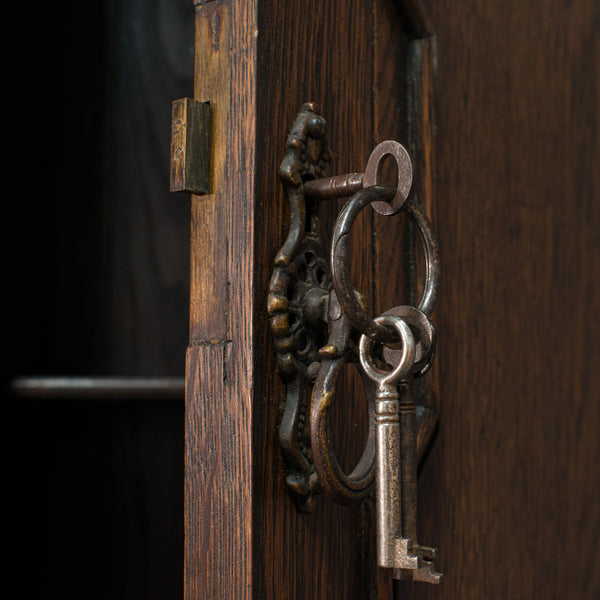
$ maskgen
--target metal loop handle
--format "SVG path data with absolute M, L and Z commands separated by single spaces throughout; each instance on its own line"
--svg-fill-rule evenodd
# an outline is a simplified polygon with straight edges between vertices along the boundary
M 387 327 L 374 321 L 362 308 L 358 302 L 350 281 L 348 257 L 349 236 L 353 222 L 364 207 L 374 202 L 383 200 L 389 202 L 396 196 L 396 189 L 385 186 L 375 185 L 358 191 L 347 203 L 338 216 L 333 234 L 330 258 L 333 284 L 343 311 L 360 333 L 380 342 L 391 343 L 398 341 L 397 335 Z M 405 211 L 416 225 L 424 248 L 426 269 L 426 276 L 423 294 L 418 309 L 427 316 L 431 316 L 438 294 L 440 272 L 439 249 L 438 242 L 428 218 L 419 205 L 408 198 L 399 210 Z
M 346 474 L 338 462 L 331 444 L 329 429 L 329 412 L 335 396 L 337 380 L 343 368 L 350 358 L 346 353 L 336 359 L 323 361 L 314 384 L 311 405 L 311 445 L 315 468 L 320 486 L 329 497 L 341 504 L 351 504 L 361 501 L 370 494 L 374 481 L 376 439 L 375 418 L 373 401 L 374 393 L 374 382 L 359 368 L 368 401 L 369 425 L 368 438 L 360 460 L 351 473 Z

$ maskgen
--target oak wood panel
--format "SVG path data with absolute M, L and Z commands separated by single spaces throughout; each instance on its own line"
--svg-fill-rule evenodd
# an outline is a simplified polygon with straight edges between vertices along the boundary
M 232 0 L 198 5 L 196 9 L 196 46 L 195 99 L 210 102 L 212 119 L 211 129 L 212 195 L 192 198 L 192 232 L 190 322 L 190 344 L 187 361 L 186 411 L 185 598 L 252 598 L 253 553 L 252 548 L 254 525 L 252 518 L 253 360 L 254 215 L 255 49 L 255 8 L 253 3 Z
M 409 41 L 403 31 L 401 18 L 396 3 L 387 0 L 373 2 L 374 22 L 373 127 L 373 140 L 375 144 L 388 140 L 396 140 L 405 146 L 409 152 L 413 166 L 414 183 L 411 192 L 414 197 L 419 186 L 418 181 L 421 171 L 415 163 L 416 156 L 409 144 L 409 119 L 407 115 L 408 101 L 407 85 Z M 410 304 L 415 273 L 414 265 L 406 259 L 407 250 L 412 256 L 412 233 L 410 224 L 402 213 L 384 217 L 373 211 L 369 211 L 372 220 L 374 261 L 372 265 L 375 293 L 375 303 L 371 311 L 374 317 L 399 304 Z M 382 167 L 389 169 L 389 183 L 394 185 L 397 178 L 395 167 L 390 169 L 388 162 L 394 159 L 388 158 Z
M 213 195 L 193 198 L 192 230 L 191 346 L 188 354 L 187 443 L 186 598 L 222 597 L 327 598 L 332 586 L 348 597 L 364 598 L 368 592 L 370 563 L 365 561 L 365 519 L 360 517 L 366 508 L 339 508 L 324 498 L 313 515 L 300 515 L 284 486 L 284 471 L 276 440 L 276 425 L 282 385 L 275 370 L 266 312 L 266 289 L 273 259 L 285 236 L 287 207 L 275 172 L 282 158 L 286 131 L 303 101 L 318 101 L 335 135 L 333 171 L 362 170 L 371 147 L 371 5 L 367 2 L 356 11 L 342 10 L 334 3 L 261 3 L 257 23 L 252 4 L 233 1 L 197 5 L 197 47 L 196 98 L 212 103 L 214 133 L 212 153 L 216 170 Z M 370 296 L 370 251 L 358 253 L 353 268 L 356 284 Z M 358 454 L 361 440 L 350 430 L 351 436 L 341 436 L 340 454 Z M 363 248 L 370 248 L 370 229 L 359 221 L 353 233 Z M 323 218 L 330 230 L 337 207 L 325 208 Z M 352 571 L 366 574 L 359 583 L 343 574 L 349 563 Z M 221 369 L 211 364 L 215 359 L 223 362 Z
M 598 549 L 600 470 L 599 346 L 600 258 L 600 120 L 599 4 L 590 0 L 574 2 L 424 2 L 436 37 L 438 71 L 436 85 L 438 223 L 443 255 L 442 289 L 437 311 L 441 416 L 438 439 L 420 477 L 420 532 L 438 543 L 445 580 L 440 589 L 402 585 L 398 598 L 538 598 L 591 599 L 600 596 Z
M 251 598 L 252 532 L 250 517 L 251 487 L 247 482 L 251 469 L 251 457 L 247 447 L 249 419 L 232 418 L 240 414 L 239 399 L 233 386 L 225 383 L 228 354 L 227 344 L 208 344 L 190 348 L 188 355 L 188 388 L 194 396 L 187 398 L 186 423 L 186 524 L 185 598 Z
M 244 13 L 235 1 L 197 3 L 196 99 L 211 102 L 212 128 L 213 194 L 193 198 L 192 229 L 191 345 L 188 356 L 186 597 L 330 598 L 332 589 L 347 598 L 391 597 L 391 577 L 374 567 L 373 508 L 369 501 L 359 507 L 340 507 L 321 497 L 311 515 L 300 514 L 284 486 L 285 470 L 277 443 L 277 419 L 284 386 L 276 372 L 266 312 L 267 287 L 274 258 L 287 233 L 287 204 L 277 173 L 288 129 L 303 101 L 316 101 L 327 120 L 334 157 L 331 173 L 363 170 L 370 151 L 382 138 L 408 138 L 406 77 L 411 64 L 403 34 L 394 36 L 394 26 L 402 17 L 383 4 L 379 16 L 370 0 L 351 7 L 335 2 L 260 2 L 256 16 L 249 7 Z M 400 282 L 390 275 L 390 266 L 378 257 L 396 246 L 402 222 L 390 220 L 374 234 L 373 211 L 365 210 L 352 228 L 352 283 L 366 295 L 370 313 L 377 309 L 375 268 L 381 274 L 380 297 L 397 305 Z M 364 399 L 350 368 L 340 388 L 333 427 L 340 462 L 349 469 L 361 454 L 366 429 Z M 425 150 L 419 149 L 420 191 L 430 193 L 431 139 Z M 330 233 L 342 200 L 319 207 L 325 233 Z M 413 106 L 415 117 L 412 127 L 420 130 L 427 125 L 428 108 Z M 245 370 L 233 370 L 236 379 L 228 378 L 233 360 L 249 360 Z M 395 70 L 389 72 L 380 64 L 393 50 Z M 396 252 L 392 266 L 403 267 L 403 255 Z M 241 276 L 233 288 L 232 273 L 238 268 Z M 234 578 L 231 565 L 241 570 Z M 224 365 L 211 367 L 211 359 Z
M 275 373 L 264 305 L 270 264 L 285 234 L 285 202 L 275 175 L 286 131 L 302 101 L 317 100 L 328 119 L 335 153 L 334 172 L 354 170 L 363 163 L 377 137 L 406 136 L 417 162 L 416 190 L 440 233 L 444 266 L 441 298 L 434 318 L 440 332 L 437 375 L 431 387 L 440 397 L 441 420 L 438 436 L 420 476 L 420 538 L 438 545 L 446 578 L 440 588 L 409 584 L 397 585 L 397 597 L 595 597 L 598 593 L 595 542 L 599 519 L 596 505 L 599 407 L 596 403 L 598 348 L 585 341 L 599 333 L 598 316 L 586 309 L 598 304 L 598 210 L 592 199 L 598 194 L 598 99 L 597 42 L 593 34 L 599 15 L 591 2 L 501 5 L 425 3 L 428 26 L 406 29 L 408 53 L 391 66 L 409 74 L 408 98 L 399 98 L 410 117 L 406 132 L 384 118 L 398 108 L 383 105 L 395 81 L 379 65 L 399 17 L 382 18 L 391 7 L 383 3 L 355 6 L 353 13 L 333 3 L 267 3 L 245 12 L 233 1 L 209 3 L 198 10 L 199 17 L 211 15 L 208 45 L 213 47 L 224 22 L 235 31 L 225 70 L 207 68 L 208 77 L 232 82 L 221 113 L 226 122 L 225 194 L 194 200 L 193 225 L 226 232 L 222 242 L 195 235 L 194 247 L 218 250 L 224 277 L 208 293 L 197 284 L 192 293 L 192 347 L 189 352 L 188 455 L 192 469 L 188 484 L 188 536 L 188 573 L 188 598 L 221 589 L 240 597 L 328 597 L 332 592 L 349 597 L 386 596 L 390 582 L 373 580 L 368 503 L 358 510 L 339 508 L 322 499 L 314 515 L 299 515 L 285 490 L 275 428 L 281 385 Z M 353 281 L 367 291 L 372 307 L 406 288 L 399 281 L 384 290 L 381 262 L 389 245 L 367 241 L 367 252 L 354 254 Z M 198 515 L 215 501 L 218 528 L 239 527 L 231 537 L 198 529 Z M 371 216 L 352 230 L 359 244 L 371 236 Z M 198 543 L 213 561 L 208 571 L 193 552 Z M 197 452 L 197 432 L 208 434 L 213 443 Z M 221 400 L 224 411 L 213 405 L 197 410 L 200 398 Z M 360 275 L 372 268 L 380 273 L 374 287 Z M 341 453 L 355 453 L 360 436 L 355 433 Z M 200 283 L 204 276 L 199 261 L 192 270 Z M 205 485 L 223 476 L 228 485 Z M 362 120 L 356 120 L 356 105 L 364 109 Z M 432 144 L 435 111 L 438 139 Z M 219 10 L 234 11 L 215 20 Z M 213 370 L 207 360 L 223 361 Z
M 229 46 L 234 43 L 230 3 L 225 2 L 197 8 L 195 21 L 196 73 L 194 80 L 196 99 L 209 103 L 211 111 L 209 177 L 210 194 L 192 197 L 191 264 L 191 291 L 190 340 L 195 341 L 228 339 L 227 310 L 228 306 L 229 248 L 227 239 L 223 232 L 228 226 L 228 211 L 223 206 L 228 196 L 236 190 L 226 184 L 230 165 L 235 165 L 235 148 L 228 145 L 228 128 L 232 122 L 230 100 L 235 91 L 231 87 L 231 67 L 226 59 Z M 234 154 L 230 161 L 228 150 Z

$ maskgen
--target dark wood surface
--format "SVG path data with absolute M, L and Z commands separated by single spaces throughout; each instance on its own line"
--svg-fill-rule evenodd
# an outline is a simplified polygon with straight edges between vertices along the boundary
M 265 300 L 270 269 L 288 225 L 280 218 L 287 214 L 286 199 L 272 167 L 281 161 L 287 132 L 302 101 L 314 101 L 326 118 L 333 156 L 331 174 L 363 171 L 373 144 L 371 82 L 373 78 L 373 52 L 371 38 L 373 15 L 369 3 L 356 3 L 353 7 L 334 2 L 314 2 L 292 3 L 275 1 L 259 4 L 258 73 L 259 106 L 257 131 L 270 131 L 270 136 L 257 139 L 257 197 L 265 200 L 259 205 L 261 226 L 273 234 L 264 235 L 257 261 L 260 270 L 256 298 L 260 303 L 256 322 L 261 334 L 257 356 L 273 356 L 268 331 L 262 332 L 262 323 L 267 323 Z M 282 386 L 273 361 L 264 361 L 269 377 L 257 379 L 257 392 L 271 402 L 257 404 L 258 447 L 266 448 L 255 468 L 255 484 L 263 499 L 254 513 L 260 528 L 257 560 L 259 568 L 255 582 L 255 597 L 324 598 L 333 592 L 343 598 L 366 598 L 373 582 L 373 566 L 369 536 L 372 505 L 341 507 L 326 498 L 318 498 L 315 513 L 308 515 L 299 514 L 284 485 L 284 467 L 275 436 L 278 412 L 277 399 L 281 398 Z M 348 469 L 358 462 L 364 442 L 364 401 L 360 384 L 348 368 L 332 410 L 332 433 L 341 463 Z M 351 279 L 354 286 L 365 294 L 369 306 L 373 306 L 371 215 L 366 211 L 357 219 L 352 230 L 352 248 Z M 335 217 L 344 201 L 338 201 L 322 207 L 321 217 L 326 235 L 331 235 Z
M 436 102 L 437 228 L 440 235 L 443 260 L 442 287 L 435 320 L 439 331 L 440 423 L 437 440 L 421 474 L 419 515 L 422 538 L 438 544 L 445 580 L 440 589 L 403 585 L 397 598 L 499 599 L 510 598 L 594 599 L 600 596 L 598 537 L 600 530 L 600 435 L 600 358 L 598 309 L 600 305 L 600 116 L 600 7 L 597 2 L 423 2 L 437 42 Z
M 290 2 L 249 3 L 227 0 L 196 4 L 196 99 L 210 102 L 212 115 L 212 195 L 192 198 L 192 280 L 187 384 L 186 501 L 186 598 L 263 598 L 392 597 L 390 576 L 374 568 L 371 503 L 341 508 L 322 496 L 313 515 L 300 514 L 284 485 L 285 470 L 277 442 L 277 419 L 284 386 L 276 372 L 266 307 L 267 288 L 274 259 L 287 234 L 287 202 L 277 175 L 288 129 L 303 101 L 315 101 L 328 122 L 333 154 L 332 174 L 363 170 L 375 143 L 393 137 L 410 146 L 406 88 L 408 53 L 399 13 L 380 2 L 377 9 L 369 1 L 352 7 L 334 2 Z M 403 220 L 387 219 L 376 225 L 372 211 L 364 211 L 352 228 L 352 283 L 365 293 L 371 312 L 411 291 L 401 281 L 388 283 L 388 270 L 376 251 L 393 258 L 393 269 L 402 267 L 402 258 L 390 251 L 406 227 Z M 365 436 L 365 402 L 355 375 L 348 371 L 339 391 L 332 427 L 340 462 L 348 469 L 359 459 Z M 427 132 L 427 152 L 414 151 L 418 162 L 428 166 L 416 185 L 425 197 L 431 186 L 431 134 Z M 410 108 L 416 115 L 411 125 L 421 130 L 429 124 L 429 94 Z M 321 208 L 325 231 L 331 231 L 342 200 Z M 375 61 L 392 54 L 395 67 L 390 73 Z M 381 39 L 373 34 L 377 18 Z
M 366 572 L 365 508 L 340 509 L 324 498 L 313 515 L 300 515 L 284 486 L 284 470 L 275 434 L 282 387 L 275 366 L 267 322 L 266 295 L 273 259 L 285 237 L 287 206 L 276 174 L 288 128 L 301 104 L 316 97 L 336 136 L 334 169 L 344 171 L 363 168 L 372 144 L 369 83 L 371 76 L 370 36 L 362 37 L 361 28 L 373 18 L 367 5 L 355 13 L 335 14 L 333 3 L 296 4 L 263 3 L 259 5 L 235 1 L 211 2 L 197 7 L 197 48 L 196 99 L 210 101 L 213 118 L 214 195 L 193 198 L 192 251 L 191 340 L 188 361 L 186 481 L 186 598 L 324 597 L 333 586 L 346 597 L 366 597 L 371 578 L 365 575 L 359 585 L 333 566 L 348 563 L 353 571 Z M 367 252 L 352 266 L 358 283 L 369 294 L 371 257 Z M 317 53 L 327 39 L 333 45 L 315 64 L 308 53 L 294 50 L 307 44 Z M 368 228 L 360 222 L 352 233 L 370 249 Z M 366 118 L 358 120 L 351 117 L 358 104 Z M 339 436 L 351 447 L 356 445 L 351 436 Z M 331 227 L 334 207 L 325 218 Z M 334 535 L 321 535 L 330 528 Z
M 253 489 L 252 485 L 253 455 L 253 319 L 254 193 L 255 102 L 254 91 L 255 64 L 254 47 L 255 16 L 253 3 L 219 1 L 198 6 L 196 12 L 196 48 L 195 99 L 210 102 L 211 114 L 211 195 L 192 198 L 190 333 L 187 366 L 186 414 L 185 544 L 185 598 L 250 598 L 253 572 Z
M 573 3 L 404 2 L 320 3 L 243 3 L 233 0 L 197 4 L 196 98 L 215 103 L 215 194 L 193 200 L 191 342 L 188 357 L 186 598 L 390 598 L 392 582 L 373 568 L 369 505 L 344 509 L 320 498 L 314 515 L 299 515 L 283 486 L 284 469 L 276 443 L 276 416 L 283 388 L 275 372 L 265 304 L 270 265 L 286 233 L 286 203 L 276 176 L 286 131 L 302 101 L 317 101 L 329 123 L 334 156 L 333 173 L 360 170 L 375 143 L 391 136 L 408 145 L 415 160 L 415 190 L 441 236 L 444 280 L 434 320 L 439 332 L 438 359 L 426 393 L 440 406 L 440 426 L 420 475 L 419 540 L 438 546 L 445 580 L 440 588 L 404 583 L 395 587 L 395 598 L 596 598 L 600 592 L 597 555 L 600 473 L 595 466 L 599 457 L 598 351 L 599 212 L 595 200 L 599 195 L 598 30 L 600 11 L 591 0 Z M 411 233 L 400 221 L 392 225 L 369 214 L 354 226 L 353 283 L 364 290 L 374 311 L 408 296 L 420 270 L 418 254 L 403 254 L 411 245 Z M 353 462 L 362 443 L 360 393 L 354 393 L 350 420 L 336 424 L 342 461 Z M 331 206 L 323 217 L 331 222 L 338 207 Z
M 331 175 L 364 170 L 373 143 L 371 83 L 373 79 L 372 14 L 370 3 L 355 3 L 352 7 L 335 2 L 312 2 L 294 3 L 274 1 L 259 4 L 257 132 L 268 131 L 270 135 L 257 138 L 257 173 L 256 188 L 261 226 L 256 293 L 257 365 L 269 356 L 268 377 L 257 377 L 255 385 L 259 396 L 270 400 L 256 405 L 258 448 L 264 448 L 256 465 L 254 483 L 261 499 L 255 509 L 255 518 L 260 527 L 257 532 L 257 570 L 253 597 L 322 598 L 335 594 L 345 598 L 366 598 L 374 584 L 372 554 L 369 536 L 372 511 L 372 505 L 340 507 L 327 498 L 318 497 L 315 512 L 309 515 L 300 514 L 284 485 L 285 469 L 275 437 L 279 403 L 283 390 L 275 365 L 268 329 L 262 331 L 267 319 L 265 299 L 273 261 L 287 231 L 287 202 L 274 167 L 281 162 L 287 132 L 302 102 L 314 101 L 327 121 L 329 138 L 333 156 Z M 341 464 L 348 470 L 359 460 L 365 439 L 365 404 L 359 379 L 347 368 L 332 410 L 332 434 Z M 365 294 L 369 306 L 373 307 L 372 248 L 371 212 L 364 211 L 353 225 L 351 276 L 352 284 Z M 327 236 L 331 235 L 335 218 L 344 201 L 337 201 L 322 207 L 321 219 Z
M 517 2 L 377 0 L 353 3 L 215 0 L 197 3 L 198 45 L 195 96 L 214 108 L 213 195 L 192 200 L 191 304 L 188 311 L 189 201 L 168 193 L 170 101 L 191 94 L 193 8 L 189 0 L 167 3 L 70 2 L 7 18 L 22 44 L 5 37 L 9 70 L 3 96 L 12 151 L 6 160 L 8 348 L 4 374 L 181 376 L 189 316 L 185 582 L 186 598 L 390 598 L 390 578 L 372 567 L 371 506 L 342 508 L 320 498 L 314 515 L 299 515 L 285 489 L 275 427 L 282 386 L 275 371 L 265 305 L 269 268 L 286 232 L 286 204 L 276 175 L 286 131 L 302 101 L 316 100 L 329 122 L 335 172 L 360 170 L 375 143 L 391 136 L 407 144 L 415 161 L 415 189 L 441 236 L 444 278 L 434 320 L 439 332 L 438 355 L 426 390 L 441 409 L 439 429 L 420 474 L 419 538 L 438 547 L 445 580 L 440 588 L 405 583 L 396 586 L 396 598 L 533 598 L 594 599 L 600 596 L 598 541 L 600 518 L 599 366 L 600 240 L 599 8 L 594 0 Z M 7 394 L 10 448 L 12 557 L 26 573 L 17 584 L 69 597 L 158 598 L 182 596 L 183 407 L 175 403 L 25 402 Z M 421 269 L 406 225 L 366 213 L 353 229 L 353 283 L 364 290 L 374 313 L 408 297 Z M 352 396 L 347 419 L 335 412 L 336 448 L 345 467 L 357 460 L 364 434 L 361 391 Z M 349 374 L 335 408 L 350 397 L 355 382 Z M 339 203 L 323 216 L 331 225 Z

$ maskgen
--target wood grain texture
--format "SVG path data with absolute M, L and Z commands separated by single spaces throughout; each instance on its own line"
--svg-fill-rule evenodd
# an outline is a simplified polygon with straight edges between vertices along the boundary
M 377 143 L 387 139 L 397 139 L 407 148 L 413 165 L 413 183 L 410 197 L 420 203 L 437 231 L 437 198 L 435 188 L 435 136 L 433 106 L 435 84 L 433 68 L 434 64 L 434 39 L 429 32 L 429 25 L 419 2 L 379 0 L 374 2 L 375 25 L 374 30 L 374 136 Z M 375 314 L 380 314 L 393 306 L 404 304 L 418 306 L 424 285 L 425 267 L 421 243 L 413 224 L 401 213 L 390 217 L 373 214 L 373 274 L 375 289 Z M 426 376 L 415 381 L 414 392 L 417 402 L 437 410 L 440 396 L 437 360 Z M 379 598 L 389 597 L 398 584 L 391 581 L 390 573 L 378 568 L 376 574 Z M 438 546 L 436 537 L 424 537 L 419 533 L 420 544 Z M 435 310 L 431 320 L 436 324 Z M 433 433 L 436 426 L 432 419 Z
M 599 346 L 600 258 L 600 170 L 600 86 L 599 5 L 591 0 L 575 2 L 424 2 L 436 37 L 438 67 L 436 88 L 438 223 L 443 255 L 443 281 L 437 312 L 441 418 L 438 438 L 420 479 L 420 511 L 422 536 L 438 543 L 445 580 L 440 589 L 402 585 L 398 598 L 474 599 L 535 598 L 594 599 L 600 595 L 598 550 L 600 470 Z
M 227 237 L 223 234 L 228 228 L 232 207 L 227 203 L 237 191 L 231 187 L 228 176 L 229 163 L 227 149 L 230 134 L 228 128 L 234 126 L 230 115 L 232 90 L 231 85 L 231 67 L 227 55 L 233 37 L 230 2 L 218 2 L 205 7 L 197 7 L 195 20 L 196 72 L 194 82 L 196 99 L 211 104 L 210 149 L 210 189 L 214 193 L 204 196 L 192 197 L 190 326 L 190 341 L 223 340 L 228 339 L 228 327 L 227 318 L 229 274 L 229 256 Z
M 252 598 L 254 522 L 252 518 L 253 412 L 253 396 L 254 240 L 255 202 L 254 198 L 255 64 L 255 15 L 253 3 L 232 0 L 196 6 L 196 54 L 195 99 L 210 102 L 213 128 L 211 132 L 212 195 L 192 198 L 192 271 L 190 313 L 190 347 L 188 351 L 186 398 L 186 493 L 185 598 Z
M 233 384 L 226 381 L 227 344 L 209 344 L 190 348 L 188 356 L 188 388 L 193 395 L 187 397 L 186 424 L 186 525 L 185 598 L 251 598 L 252 570 L 252 523 L 250 519 L 251 493 L 250 476 L 252 459 L 248 447 L 250 417 L 242 412 L 243 406 Z
M 266 291 L 273 259 L 285 236 L 287 208 L 276 172 L 282 156 L 287 129 L 301 104 L 309 99 L 317 101 L 336 135 L 334 169 L 341 173 L 363 167 L 371 147 L 370 90 L 372 55 L 370 50 L 372 8 L 368 2 L 357 12 L 336 13 L 334 3 L 261 3 L 256 25 L 251 3 L 217 1 L 197 7 L 197 47 L 196 98 L 211 102 L 214 132 L 215 194 L 192 200 L 192 242 L 191 344 L 188 362 L 187 425 L 186 598 L 325 598 L 333 585 L 346 597 L 365 598 L 371 581 L 366 572 L 358 587 L 339 567 L 350 563 L 354 572 L 365 573 L 365 507 L 344 510 L 323 498 L 315 515 L 300 515 L 285 488 L 283 466 L 277 443 L 277 419 L 282 386 L 275 369 L 266 312 Z M 356 284 L 370 295 L 370 253 L 360 252 L 353 267 Z M 362 450 L 352 425 L 342 421 L 345 435 L 340 435 L 340 456 Z M 370 230 L 358 222 L 353 233 L 361 248 L 370 248 Z M 337 207 L 330 207 L 321 215 L 330 230 Z M 316 65 L 311 58 L 321 45 L 327 48 Z M 224 360 L 222 378 L 214 360 Z M 216 348 L 228 348 L 224 359 Z M 261 67 L 258 73 L 253 72 L 257 59 Z M 365 118 L 355 119 L 358 110 Z M 324 535 L 332 527 L 336 533 Z
M 418 2 L 395 14 L 384 0 L 347 5 L 333 2 L 265 2 L 246 6 L 236 0 L 217 0 L 197 6 L 199 45 L 211 60 L 198 55 L 196 98 L 216 103 L 214 128 L 223 128 L 214 149 L 223 183 L 212 197 L 193 200 L 191 338 L 188 362 L 187 598 L 385 598 L 391 595 L 390 580 L 373 570 L 370 505 L 344 509 L 320 498 L 315 514 L 300 516 L 286 490 L 275 428 L 283 388 L 275 369 L 265 305 L 271 262 L 285 237 L 287 208 L 276 174 L 287 129 L 302 101 L 317 101 L 330 126 L 335 173 L 359 170 L 376 141 L 393 136 L 406 141 L 415 159 L 415 190 L 440 234 L 443 262 L 441 295 L 435 315 L 440 344 L 430 387 L 439 398 L 441 426 L 419 477 L 419 539 L 438 546 L 445 580 L 440 588 L 403 583 L 396 586 L 395 598 L 596 598 L 600 593 L 597 559 L 600 417 L 597 399 L 600 323 L 596 312 L 600 296 L 599 141 L 598 9 L 591 0 L 492 4 L 481 1 L 423 3 L 426 26 L 405 28 L 403 40 L 395 36 L 405 15 L 421 14 Z M 396 223 L 393 228 L 367 213 L 353 227 L 353 284 L 365 291 L 372 310 L 383 309 L 412 286 L 400 280 L 384 284 L 405 266 L 392 246 L 404 235 Z M 335 424 L 340 456 L 350 464 L 361 448 L 360 399 L 349 376 L 346 387 L 351 419 Z M 323 207 L 322 219 L 330 229 L 338 206 Z M 387 49 L 392 41 L 401 49 L 391 58 Z M 215 509 L 218 519 L 203 519 Z M 405 76 L 408 88 L 397 84 Z
M 271 2 L 259 3 L 258 130 L 269 134 L 257 137 L 257 196 L 260 200 L 261 230 L 256 263 L 259 275 L 257 279 L 257 351 L 268 376 L 256 379 L 258 396 L 269 400 L 256 406 L 257 421 L 264 424 L 255 436 L 255 483 L 259 500 L 254 507 L 255 521 L 261 524 L 255 543 L 256 557 L 255 593 L 257 598 L 281 598 L 298 599 L 338 597 L 364 599 L 373 591 L 372 558 L 368 555 L 375 546 L 369 544 L 371 506 L 342 507 L 323 497 L 318 498 L 315 512 L 308 515 L 299 514 L 284 485 L 284 466 L 276 440 L 278 405 L 282 398 L 282 384 L 276 371 L 268 328 L 265 300 L 271 265 L 287 231 L 287 205 L 276 169 L 282 159 L 287 130 L 301 104 L 306 101 L 316 102 L 327 121 L 333 157 L 332 174 L 363 170 L 372 147 L 372 10 L 370 2 L 356 3 L 352 6 L 335 2 Z M 332 426 L 336 451 L 346 469 L 356 464 L 364 444 L 364 399 L 361 387 L 348 367 L 334 405 Z M 370 215 L 366 212 L 355 222 L 352 233 L 351 281 L 364 294 L 372 307 L 371 246 Z M 320 217 L 327 237 L 331 234 L 335 217 L 342 205 L 341 201 L 321 206 Z
M 217 1 L 197 6 L 196 99 L 210 102 L 213 113 L 213 195 L 192 199 L 192 243 L 191 345 L 188 361 L 186 597 L 327 598 L 334 592 L 346 598 L 391 598 L 391 579 L 374 564 L 373 505 L 341 508 L 322 496 L 313 515 L 300 514 L 284 486 L 285 469 L 277 442 L 277 422 L 283 389 L 275 364 L 266 308 L 267 286 L 275 256 L 287 234 L 287 204 L 276 170 L 282 159 L 287 131 L 303 101 L 315 101 L 327 120 L 333 155 L 332 174 L 363 170 L 374 144 L 387 138 L 408 138 L 407 91 L 408 56 L 402 36 L 393 37 L 398 15 L 378 15 L 385 26 L 376 24 L 375 4 L 369 1 L 350 7 L 334 2 L 271 2 L 258 4 L 256 23 L 251 9 L 244 13 L 235 1 Z M 365 294 L 371 314 L 384 300 L 398 305 L 400 284 L 390 273 L 404 268 L 402 253 L 395 252 L 392 266 L 376 255 L 395 249 L 403 222 L 389 220 L 375 231 L 373 211 L 364 210 L 353 226 L 351 276 L 354 286 Z M 361 455 L 366 433 L 364 397 L 358 377 L 348 368 L 338 394 L 331 428 L 340 462 L 349 470 Z M 319 205 L 319 215 L 328 236 L 343 200 Z M 237 378 L 221 380 L 221 369 L 209 364 L 220 346 L 227 349 L 224 370 Z M 392 48 L 399 54 L 390 73 L 381 64 Z M 224 498 L 239 493 L 241 502 L 236 513 Z M 244 571 L 231 581 L 231 563 Z M 423 181 L 430 177 L 429 163 L 425 162 Z M 219 506 L 212 525 L 205 520 Z M 237 492 L 230 487 L 232 473 L 238 485 Z M 247 361 L 237 371 L 234 361 Z M 375 46 L 375 29 L 382 32 Z M 381 284 L 373 271 L 381 273 Z

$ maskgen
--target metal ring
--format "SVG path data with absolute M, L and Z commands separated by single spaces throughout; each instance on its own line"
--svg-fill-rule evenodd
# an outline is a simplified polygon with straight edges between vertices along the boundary
M 387 156 L 393 156 L 396 162 L 398 177 L 395 195 L 389 202 L 378 201 L 373 203 L 372 206 L 377 212 L 383 215 L 390 215 L 400 210 L 407 198 L 412 185 L 412 166 L 409 154 L 406 150 L 399 142 L 389 140 L 381 143 L 375 148 L 369 157 L 363 178 L 363 187 L 370 187 L 375 185 L 379 185 L 378 178 L 382 161 Z
M 367 375 L 381 386 L 388 385 L 392 385 L 398 383 L 407 377 L 413 368 L 415 357 L 415 345 L 413 336 L 410 327 L 402 318 L 388 314 L 376 318 L 375 322 L 393 326 L 400 337 L 402 344 L 402 350 L 398 364 L 390 371 L 385 371 L 375 366 L 373 351 L 374 340 L 364 335 L 361 336 L 359 346 L 359 356 L 360 362 Z
M 331 267 L 333 284 L 343 311 L 358 331 L 377 341 L 386 343 L 397 342 L 397 336 L 384 325 L 376 323 L 361 307 L 356 297 L 350 281 L 348 257 L 349 236 L 353 222 L 364 207 L 373 202 L 380 200 L 390 201 L 395 196 L 395 188 L 377 185 L 365 188 L 356 193 L 347 203 L 338 216 L 334 230 L 331 248 Z M 439 249 L 437 240 L 429 220 L 419 205 L 408 198 L 402 208 L 416 225 L 424 248 L 426 271 L 426 275 L 423 293 L 418 309 L 427 316 L 431 316 L 438 294 L 440 272 Z
M 415 354 L 413 372 L 415 378 L 421 377 L 427 373 L 431 367 L 434 359 L 437 336 L 436 330 L 431 321 L 423 312 L 416 308 L 411 306 L 398 306 L 384 312 L 382 316 L 390 315 L 401 318 L 410 326 L 412 331 L 418 335 L 415 341 Z M 382 352 L 384 360 L 389 364 L 396 364 L 400 359 L 400 350 L 385 345 Z
M 363 370 L 359 369 L 368 399 L 369 425 L 368 439 L 359 462 L 349 475 L 345 474 L 339 464 L 331 445 L 329 431 L 329 409 L 335 396 L 337 379 L 343 368 L 351 357 L 347 351 L 339 358 L 322 361 L 312 392 L 310 424 L 313 460 L 319 483 L 324 492 L 335 501 L 342 504 L 349 504 L 361 501 L 370 494 L 374 481 L 376 438 L 375 418 L 373 401 L 374 395 L 374 381 L 367 377 Z
M 376 426 L 374 401 L 376 381 L 370 377 L 364 369 L 359 369 L 368 402 L 369 426 L 368 438 L 360 460 L 349 476 L 345 474 L 338 462 L 331 444 L 329 425 L 329 411 L 336 394 L 337 379 L 343 368 L 352 357 L 352 352 L 345 351 L 335 357 L 322 360 L 313 388 L 311 401 L 310 422 L 311 445 L 314 467 L 320 488 L 333 500 L 342 504 L 349 504 L 361 501 L 370 494 L 374 483 L 375 472 Z M 417 406 L 417 414 L 419 433 L 417 440 L 418 457 L 422 455 L 436 420 L 435 411 L 427 407 Z M 404 328 L 407 352 L 404 366 L 408 372 L 416 350 L 414 340 L 409 340 L 411 333 L 409 325 L 407 334 Z M 343 335 L 338 340 L 335 336 L 329 341 L 338 343 L 347 338 Z M 384 315 L 384 317 L 401 320 L 399 317 Z M 349 331 L 349 325 L 343 327 L 344 331 Z M 347 320 L 342 314 L 341 320 Z M 410 356 L 412 346 L 413 358 Z M 409 373 L 401 373 L 404 377 Z

